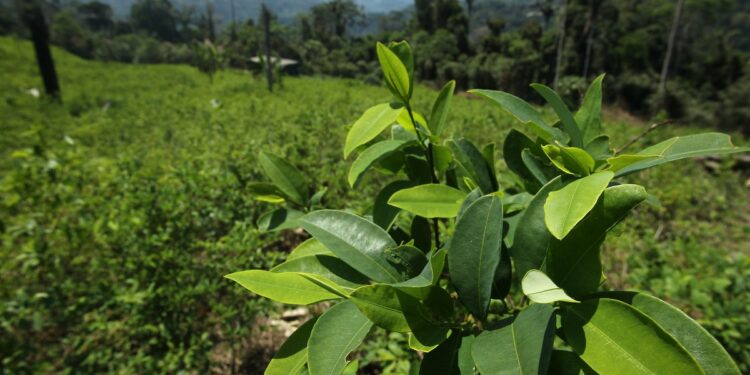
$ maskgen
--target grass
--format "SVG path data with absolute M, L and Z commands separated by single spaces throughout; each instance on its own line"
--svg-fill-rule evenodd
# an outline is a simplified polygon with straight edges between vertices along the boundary
M 300 233 L 262 234 L 253 228 L 254 220 L 270 206 L 253 201 L 243 190 L 244 184 L 262 178 L 255 159 L 262 149 L 294 161 L 316 187 L 327 186 L 326 206 L 366 212 L 378 182 L 353 191 L 345 182 L 350 160 L 343 160 L 342 147 L 346 129 L 366 108 L 389 99 L 386 89 L 353 80 L 312 77 L 286 77 L 281 88 L 270 94 L 262 81 L 238 70 L 221 71 L 212 82 L 192 67 L 167 65 L 130 65 L 85 61 L 54 49 L 63 95 L 63 105 L 29 95 L 29 88 L 42 88 L 29 42 L 0 37 L 0 195 L 0 371 L 55 372 L 64 369 L 81 372 L 257 371 L 265 359 L 253 345 L 253 321 L 280 315 L 278 307 L 241 290 L 221 276 L 241 269 L 266 268 L 281 261 L 291 246 L 300 241 Z M 609 237 L 603 259 L 609 283 L 618 288 L 645 290 L 676 304 L 710 330 L 732 354 L 745 371 L 750 371 L 750 296 L 750 191 L 744 186 L 748 171 L 734 171 L 731 157 L 718 162 L 684 161 L 629 177 L 627 181 L 642 184 L 662 203 L 657 206 L 643 205 Z M 448 129 L 480 143 L 500 143 L 515 122 L 494 106 L 462 94 L 454 101 Z M 616 147 L 623 144 L 646 128 L 642 122 L 614 109 L 606 111 L 606 126 Z M 704 130 L 693 126 L 660 127 L 632 146 L 634 150 L 665 138 Z M 426 114 L 436 92 L 420 85 L 415 109 Z M 377 367 L 377 358 L 368 354 L 362 359 Z M 388 351 L 386 343 L 374 350 Z

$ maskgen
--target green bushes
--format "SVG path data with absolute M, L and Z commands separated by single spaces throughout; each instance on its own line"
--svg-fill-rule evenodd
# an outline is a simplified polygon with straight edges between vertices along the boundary
M 348 163 L 342 157 L 346 128 L 356 112 L 389 99 L 388 91 L 353 80 L 287 77 L 284 89 L 269 95 L 262 80 L 255 81 L 245 72 L 226 70 L 217 74 L 213 86 L 194 67 L 170 65 L 132 65 L 83 61 L 55 48 L 54 52 L 63 89 L 63 106 L 29 96 L 28 89 L 40 86 L 31 43 L 0 37 L 0 71 L 9 72 L 0 83 L 0 184 L 13 190 L 0 192 L 0 343 L 1 372 L 117 372 L 201 372 L 262 367 L 251 330 L 253 316 L 278 318 L 281 309 L 242 291 L 221 276 L 234 270 L 269 267 L 282 262 L 301 239 L 298 234 L 261 234 L 254 228 L 257 217 L 277 206 L 255 200 L 240 184 L 266 180 L 256 158 L 261 149 L 293 161 L 314 191 L 329 187 L 322 203 L 327 207 L 349 207 L 359 215 L 367 213 L 373 195 L 392 177 L 368 173 L 357 190 L 347 186 Z M 750 240 L 744 215 L 750 211 L 750 192 L 741 186 L 747 177 L 732 171 L 729 158 L 715 169 L 703 170 L 699 162 L 685 161 L 632 176 L 629 181 L 645 185 L 661 200 L 661 209 L 642 204 L 608 241 L 603 257 L 609 285 L 654 293 L 681 307 L 719 339 L 747 372 L 747 326 L 742 320 L 749 304 L 742 291 L 748 258 L 744 246 Z M 500 143 L 513 125 L 512 117 L 488 108 L 486 102 L 455 95 L 446 135 L 461 134 L 471 141 Z M 400 374 L 415 359 L 404 346 L 407 335 L 379 332 L 365 343 L 360 365 L 375 372 L 386 369 Z M 608 109 L 603 126 L 612 136 L 612 144 L 620 146 L 641 132 L 644 124 Z M 674 136 L 702 131 L 693 126 L 657 128 L 633 146 L 634 150 Z M 437 93 L 418 84 L 414 93 L 414 110 L 427 114 Z M 497 164 L 501 184 L 512 181 L 502 160 Z M 56 183 L 45 169 L 56 159 Z M 695 290 L 701 290 L 714 300 L 710 306 Z M 45 156 L 24 151 L 40 146 Z M 543 116 L 552 120 L 555 115 L 546 109 Z
M 465 138 L 445 137 L 456 82 L 447 83 L 437 96 L 426 119 L 413 108 L 415 57 L 406 41 L 377 46 L 377 54 L 392 100 L 368 108 L 349 130 L 344 147 L 344 158 L 359 151 L 347 175 L 350 187 L 357 188 L 368 171 L 382 170 L 395 178 L 367 200 L 373 202 L 365 217 L 339 210 L 316 209 L 305 203 L 306 214 L 286 207 L 275 210 L 276 224 L 259 226 L 273 230 L 301 227 L 313 237 L 294 249 L 285 262 L 269 270 L 255 269 L 231 273 L 226 277 L 258 295 L 286 304 L 309 305 L 325 301 L 336 303 L 320 315 L 310 319 L 288 338 L 269 364 L 265 374 L 326 374 L 358 371 L 358 361 L 347 362 L 375 325 L 390 332 L 408 334 L 408 347 L 423 354 L 418 367 L 420 373 L 543 373 L 560 371 L 610 373 L 741 373 L 727 351 L 701 326 L 677 308 L 644 292 L 608 291 L 600 253 L 607 234 L 649 196 L 643 186 L 624 183 L 625 176 L 680 159 L 750 151 L 733 145 L 726 134 L 706 133 L 670 138 L 635 153 L 611 149 L 609 136 L 603 134 L 601 114 L 603 74 L 592 82 L 575 116 L 552 89 L 539 83 L 530 85 L 551 106 L 558 117 L 551 122 L 527 102 L 503 91 L 469 90 L 495 104 L 527 126 L 533 136 L 512 129 L 503 142 L 503 159 L 512 173 L 502 186 L 496 175 L 494 142 L 479 147 Z M 258 199 L 279 204 L 307 202 L 308 185 L 300 172 L 286 160 L 261 152 L 260 161 L 271 182 L 254 192 Z M 711 299 L 700 286 L 722 290 L 733 283 L 727 279 L 709 284 L 694 282 L 691 296 L 696 303 L 711 304 Z

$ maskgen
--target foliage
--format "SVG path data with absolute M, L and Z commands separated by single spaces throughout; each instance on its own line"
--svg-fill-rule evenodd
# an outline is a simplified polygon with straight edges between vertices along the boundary
M 609 137 L 601 132 L 602 75 L 588 89 L 581 107 L 574 116 L 556 92 L 541 84 L 531 85 L 555 111 L 557 123 L 549 123 L 540 112 L 524 101 L 505 92 L 481 90 L 469 91 L 490 100 L 527 125 L 534 138 L 514 129 L 503 143 L 503 157 L 515 177 L 501 187 L 497 178 L 494 143 L 479 147 L 464 138 L 446 137 L 444 131 L 455 83 L 450 82 L 434 102 L 428 119 L 414 110 L 414 59 L 409 43 L 377 44 L 377 54 L 392 101 L 372 107 L 349 129 L 343 156 L 361 150 L 351 167 L 349 183 L 355 187 L 368 169 L 384 169 L 404 182 L 402 187 L 387 186 L 375 198 L 370 218 L 335 210 L 314 210 L 279 227 L 300 226 L 314 237 L 291 253 L 290 259 L 270 271 L 254 270 L 236 272 L 225 276 L 252 292 L 279 302 L 303 305 L 324 301 L 338 302 L 308 325 L 271 362 L 266 373 L 341 373 L 347 365 L 346 358 L 361 344 L 373 325 L 389 331 L 408 334 L 408 347 L 424 354 L 419 373 L 429 373 L 439 369 L 452 373 L 547 373 L 548 369 L 604 373 L 618 372 L 639 373 L 741 373 L 734 361 L 717 340 L 687 315 L 656 297 L 640 292 L 603 292 L 601 249 L 607 234 L 650 195 L 640 185 L 621 183 L 622 177 L 655 166 L 690 157 L 746 152 L 750 149 L 733 146 L 727 134 L 707 133 L 671 138 L 631 154 L 610 150 Z M 304 203 L 305 183 L 300 172 L 282 159 L 261 154 L 261 162 L 273 183 L 267 186 L 295 202 Z M 318 250 L 311 254 L 307 249 L 313 242 Z M 389 129 L 391 137 L 379 137 Z M 379 212 L 390 212 L 385 220 Z
M 216 46 L 208 39 L 201 44 L 196 44 L 195 49 L 195 65 L 199 70 L 209 76 L 210 81 L 213 82 L 213 77 L 217 72 L 223 68 L 225 59 L 223 46 Z
M 63 87 L 63 105 L 28 94 L 40 84 L 31 43 L 18 39 L 0 38 L 0 70 L 7 73 L 0 82 L 0 185 L 13 187 L 0 193 L 0 362 L 0 373 L 61 372 L 224 372 L 261 373 L 286 331 L 270 324 L 281 319 L 282 307 L 245 292 L 220 276 L 235 270 L 272 267 L 290 258 L 289 251 L 305 238 L 295 231 L 260 232 L 254 227 L 261 214 L 284 206 L 255 199 L 245 187 L 253 181 L 270 182 L 257 159 L 261 149 L 293 162 L 306 178 L 310 195 L 327 187 L 320 207 L 345 207 L 360 216 L 368 216 L 382 186 L 406 187 L 379 165 L 368 170 L 354 190 L 348 183 L 348 172 L 359 151 L 345 161 L 341 156 L 352 114 L 390 99 L 388 90 L 356 80 L 315 77 L 286 77 L 285 89 L 269 94 L 263 80 L 255 80 L 245 72 L 230 68 L 215 76 L 212 86 L 197 69 L 182 65 L 135 65 L 82 60 L 58 48 L 52 48 Z M 750 365 L 748 310 L 748 221 L 750 190 L 743 187 L 748 176 L 731 157 L 717 162 L 709 160 L 686 161 L 625 176 L 626 181 L 648 186 L 661 205 L 640 205 L 607 238 L 602 255 L 603 269 L 611 288 L 644 291 L 664 298 L 698 321 L 727 348 L 745 373 Z M 441 135 L 459 134 L 472 141 L 502 143 L 514 123 L 512 116 L 488 109 L 483 101 L 456 94 Z M 408 349 L 408 333 L 387 332 L 375 326 L 355 355 L 361 372 L 403 374 L 418 367 L 421 354 Z M 614 145 L 624 145 L 647 125 L 615 108 L 603 107 L 603 124 Z M 690 124 L 658 127 L 631 146 L 634 151 L 673 137 L 706 130 Z M 437 92 L 417 83 L 412 99 L 414 109 L 429 119 Z M 498 182 L 505 188 L 515 181 L 502 157 L 497 162 Z M 411 216 L 403 213 L 393 220 L 409 235 Z M 390 210 L 376 211 L 377 222 L 389 221 Z M 557 117 L 547 108 L 538 109 L 551 124 Z M 428 354 L 436 358 L 452 351 L 451 346 Z M 27 156 L 38 146 L 45 151 L 44 156 Z M 49 169 L 56 170 L 57 181 L 51 180 Z M 567 358 L 555 351 L 553 361 Z

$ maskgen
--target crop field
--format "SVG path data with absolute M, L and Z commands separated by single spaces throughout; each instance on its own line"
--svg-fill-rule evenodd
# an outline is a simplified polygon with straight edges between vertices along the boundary
M 389 99 L 387 89 L 357 80 L 317 77 L 284 77 L 282 86 L 269 93 L 264 81 L 242 70 L 222 70 L 211 81 L 193 67 L 178 65 L 139 65 L 86 61 L 58 49 L 53 50 L 63 93 L 62 105 L 33 96 L 30 89 L 42 90 L 31 43 L 6 37 L 0 39 L 0 373 L 62 372 L 174 373 L 179 372 L 260 372 L 284 337 L 283 314 L 283 307 L 249 293 L 222 276 L 238 270 L 270 267 L 283 261 L 290 250 L 307 237 L 302 230 L 263 234 L 254 222 L 274 205 L 257 201 L 246 191 L 247 183 L 265 180 L 257 162 L 259 151 L 269 151 L 292 161 L 316 188 L 328 187 L 323 206 L 366 214 L 368 201 L 389 179 L 371 176 L 364 188 L 353 189 L 345 182 L 350 163 L 341 152 L 347 130 L 365 109 Z M 626 177 L 627 181 L 645 185 L 654 197 L 615 229 L 604 250 L 605 275 L 612 287 L 653 293 L 683 309 L 720 341 L 746 374 L 750 367 L 750 170 L 734 156 L 717 159 L 686 160 Z M 515 121 L 491 103 L 461 92 L 453 103 L 446 133 L 459 132 L 478 144 L 501 143 Z M 403 373 L 409 370 L 411 354 L 393 343 L 405 342 L 405 335 L 377 333 L 358 354 L 362 367 L 373 373 Z M 615 108 L 607 108 L 604 125 L 617 148 L 642 133 L 650 124 Z M 632 147 L 641 148 L 672 136 L 707 131 L 698 124 L 669 124 L 650 132 Z M 415 110 L 426 113 L 438 91 L 426 86 L 417 86 Z M 748 139 L 732 134 L 736 144 L 749 145 Z M 505 167 L 499 159 L 500 185 Z

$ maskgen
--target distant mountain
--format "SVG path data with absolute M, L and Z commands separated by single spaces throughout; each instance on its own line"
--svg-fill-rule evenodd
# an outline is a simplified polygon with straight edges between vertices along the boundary
M 257 19 L 260 12 L 261 3 L 265 2 L 269 8 L 278 18 L 282 22 L 287 23 L 293 21 L 298 14 L 309 11 L 314 5 L 325 2 L 327 0 L 270 0 L 266 1 L 256 0 L 234 0 L 235 16 L 238 21 L 250 18 Z M 400 10 L 413 4 L 413 0 L 355 0 L 363 9 L 367 13 L 386 13 L 393 10 Z M 218 23 L 225 24 L 232 21 L 231 0 L 212 0 Z M 131 7 L 137 0 L 100 0 L 112 6 L 116 18 L 123 18 L 128 17 Z M 193 7 L 199 12 L 203 12 L 206 7 L 206 0 L 170 0 L 176 8 Z

